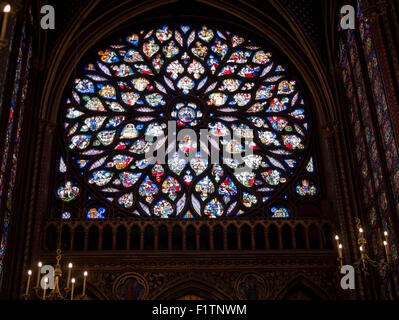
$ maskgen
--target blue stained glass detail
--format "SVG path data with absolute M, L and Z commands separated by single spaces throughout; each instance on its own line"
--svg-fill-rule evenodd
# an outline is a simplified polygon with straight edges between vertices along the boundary
M 200 203 L 193 194 L 191 198 L 193 206 L 197 214 L 201 216 L 201 207 Z
M 67 168 L 64 161 L 63 157 L 60 157 L 59 166 L 59 172 L 61 173 L 65 173 L 67 170 Z
M 272 218 L 289 218 L 290 216 L 288 209 L 287 209 L 284 207 L 273 207 L 271 208 Z
M 106 209 L 101 207 L 102 208 L 92 208 L 88 210 L 87 214 L 87 218 L 90 219 L 105 219 L 105 217 L 104 215 L 106 211 Z

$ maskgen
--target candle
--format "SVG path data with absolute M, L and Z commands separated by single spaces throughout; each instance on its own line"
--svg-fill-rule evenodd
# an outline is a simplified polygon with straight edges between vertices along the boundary
M 361 228 L 359 228 L 359 233 L 363 233 L 363 229 Z
M 390 256 L 389 247 L 388 236 L 388 232 L 386 231 L 384 231 L 385 240 L 383 242 L 385 250 L 387 261 L 389 264 L 390 262 Z
M 75 278 L 72 278 L 71 283 L 72 281 L 71 296 L 71 300 L 73 300 L 74 288 L 75 282 Z
M 32 270 L 28 270 L 28 277 L 26 289 L 25 295 L 28 295 L 29 291 L 30 283 L 31 280 Z
M 11 10 L 11 6 L 12 5 L 8 4 L 4 6 L 3 11 L 4 15 L 3 17 L 3 21 L 0 38 L 2 40 L 6 39 L 5 38 L 6 30 L 7 28 L 8 16 Z
M 44 279 L 45 284 L 44 286 L 43 295 L 42 299 L 45 300 L 46 298 L 46 296 L 47 284 L 49 280 L 46 276 Z
M 69 289 L 69 284 L 71 276 L 72 267 L 73 267 L 72 263 L 69 263 L 68 266 L 68 270 L 67 285 L 67 289 Z
M 342 244 L 339 244 L 338 249 L 338 251 L 340 259 L 342 259 Z
M 36 286 L 38 289 L 39 285 L 41 272 L 42 262 L 38 262 L 38 270 L 37 279 Z
M 390 264 L 390 259 L 389 246 L 387 241 L 383 241 L 383 242 L 385 249 L 386 256 L 388 264 L 389 262 Z
M 335 238 L 337 245 L 338 248 L 339 246 L 339 236 L 337 235 L 336 234 Z
M 81 295 L 85 296 L 86 285 L 87 275 L 88 277 L 88 272 L 86 271 L 84 271 L 84 277 L 83 290 L 83 294 Z
M 335 235 L 335 239 L 337 244 L 338 253 L 339 255 L 340 265 L 342 268 L 342 244 L 339 243 L 339 236 L 337 235 Z

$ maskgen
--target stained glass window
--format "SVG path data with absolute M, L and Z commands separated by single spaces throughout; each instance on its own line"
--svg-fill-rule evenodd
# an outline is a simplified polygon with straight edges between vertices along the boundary
M 363 12 L 362 5 L 363 1 L 358 0 L 357 14 L 359 34 L 352 30 L 342 31 L 340 35 L 339 48 L 339 59 L 342 71 L 342 77 L 348 100 L 348 110 L 349 118 L 353 132 L 353 140 L 361 184 L 363 207 L 370 226 L 371 236 L 370 246 L 375 256 L 379 259 L 385 259 L 381 251 L 378 236 L 380 226 L 379 221 L 388 229 L 392 228 L 392 216 L 393 212 L 388 203 L 387 195 L 391 186 L 393 198 L 398 199 L 398 184 L 394 178 L 399 166 L 398 157 L 393 135 L 389 108 L 383 83 L 371 28 Z M 386 269 L 380 272 L 385 285 L 381 286 L 383 296 L 392 295 L 390 281 L 386 280 Z M 394 244 L 396 240 L 392 239 L 392 257 L 397 257 L 397 251 Z M 361 65 L 362 57 L 366 63 L 366 69 Z
M 297 184 L 296 189 L 297 193 L 302 196 L 312 196 L 316 194 L 317 190 L 317 189 L 313 182 L 306 179 L 303 179 Z
M 288 209 L 284 207 L 272 207 L 271 209 L 272 217 L 275 218 L 288 218 L 290 215 Z
M 306 198 L 313 197 L 317 194 L 318 190 L 317 183 L 317 175 L 315 171 L 315 166 L 313 158 L 311 156 L 305 168 L 304 175 L 297 180 L 295 188 L 296 194 L 303 198 Z
M 75 199 L 79 194 L 79 187 L 73 182 L 69 180 L 62 184 L 61 184 L 57 190 L 57 194 L 60 199 L 64 201 L 71 201 Z
M 67 220 L 71 218 L 71 213 L 66 211 L 62 213 L 62 219 L 63 219 Z
M 29 30 L 32 24 L 32 19 L 26 20 L 22 28 L 20 36 L 19 32 L 16 28 L 14 19 L 12 19 L 11 28 L 9 28 L 10 45 L 9 46 L 10 50 L 14 45 L 18 46 L 18 54 L 14 57 L 10 56 L 10 60 L 6 59 L 8 73 L 12 72 L 10 79 L 13 83 L 9 105 L 9 109 L 4 109 L 6 105 L 6 100 L 0 98 L 0 113 L 7 115 L 7 125 L 3 128 L 5 136 L 4 145 L 1 151 L 0 166 L 0 206 L 2 213 L 4 212 L 3 218 L 0 222 L 2 226 L 0 237 L 0 288 L 2 285 L 4 260 L 7 250 L 8 243 L 9 225 L 12 219 L 12 214 L 14 210 L 13 203 L 15 199 L 15 188 L 16 184 L 18 163 L 20 152 L 20 145 L 23 127 L 25 110 L 25 104 L 28 90 L 32 53 L 32 37 Z M 15 71 L 11 66 L 11 61 L 15 61 Z
M 61 157 L 59 161 L 59 169 L 58 169 L 60 173 L 65 173 L 67 170 L 67 168 L 64 161 L 62 157 Z
M 103 219 L 105 218 L 104 215 L 106 211 L 106 209 L 104 208 L 90 208 L 87 213 L 87 218 L 90 219 Z
M 297 78 L 290 74 L 290 67 L 281 64 L 267 47 L 229 31 L 183 25 L 185 26 L 162 26 L 132 33 L 97 50 L 71 80 L 64 105 L 64 140 L 70 156 L 59 163 L 59 171 L 66 170 L 66 162 L 81 173 L 80 177 L 70 177 L 58 185 L 57 196 L 66 202 L 73 201 L 79 196 L 78 180 L 124 214 L 165 218 L 178 216 L 184 218 L 234 216 L 241 215 L 257 210 L 272 199 L 287 185 L 293 185 L 301 196 L 313 196 L 318 191 L 315 182 L 306 178 L 298 181 L 296 177 L 301 165 L 305 166 L 308 174 L 314 173 L 313 158 L 306 158 L 310 142 L 309 106 L 304 96 Z M 87 208 L 87 219 L 102 219 L 108 213 L 105 207 Z M 269 215 L 289 217 L 288 209 L 278 208 Z

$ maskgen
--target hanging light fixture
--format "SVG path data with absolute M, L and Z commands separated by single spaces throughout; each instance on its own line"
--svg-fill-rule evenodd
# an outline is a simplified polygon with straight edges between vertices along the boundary
M 383 233 L 384 237 L 383 244 L 385 251 L 385 255 L 386 261 L 381 262 L 375 261 L 370 258 L 367 253 L 367 242 L 365 236 L 365 230 L 362 228 L 360 219 L 356 218 L 356 225 L 358 232 L 358 237 L 357 241 L 358 247 L 360 254 L 360 259 L 354 262 L 353 266 L 362 270 L 366 274 L 368 274 L 368 265 L 377 268 L 381 268 L 384 270 L 390 271 L 392 268 L 392 263 L 390 250 L 389 245 L 388 236 L 388 232 L 385 230 Z M 338 258 L 341 269 L 343 265 L 343 253 L 342 255 L 343 245 L 339 241 L 339 236 L 335 235 L 338 253 Z
M 60 220 L 60 228 L 61 232 L 59 234 L 56 254 L 56 264 L 54 268 L 50 270 L 53 270 L 53 274 L 47 274 L 43 279 L 45 283 L 41 283 L 41 271 L 46 267 L 40 260 L 37 264 L 37 279 L 36 286 L 31 289 L 30 287 L 31 277 L 33 273 L 32 270 L 28 270 L 28 276 L 26 288 L 23 298 L 26 300 L 83 300 L 87 299 L 86 292 L 86 286 L 88 275 L 88 271 L 86 270 L 82 273 L 83 277 L 82 294 L 76 297 L 74 295 L 74 291 L 76 282 L 76 278 L 71 278 L 72 274 L 73 265 L 70 261 L 67 265 L 67 278 L 64 284 L 62 280 L 63 271 L 61 266 L 62 252 L 61 248 L 62 246 L 62 227 L 63 219 L 62 214 L 64 211 L 65 204 L 63 200 L 62 204 Z M 66 170 L 65 175 L 65 184 L 68 179 L 68 174 Z M 65 160 L 68 161 L 68 152 Z
M 366 248 L 367 243 L 366 239 L 364 235 L 364 229 L 362 228 L 360 219 L 356 218 L 356 226 L 358 230 L 358 238 L 357 242 L 359 247 L 360 255 L 360 259 L 353 264 L 355 268 L 359 268 L 361 266 L 362 271 L 366 274 L 368 274 L 368 265 L 376 268 L 380 268 L 384 270 L 391 270 L 391 262 L 388 241 L 388 232 L 386 231 L 383 232 L 385 238 L 383 243 L 385 250 L 386 262 L 381 262 L 375 261 L 370 258 L 367 253 L 367 246 Z
M 37 276 L 37 282 L 35 287 L 31 288 L 30 284 L 33 273 L 32 270 L 28 270 L 27 275 L 28 275 L 26 289 L 23 298 L 27 300 L 83 300 L 87 299 L 86 290 L 86 285 L 89 272 L 85 270 L 82 274 L 83 276 L 83 285 L 82 294 L 76 297 L 74 295 L 74 290 L 76 282 L 76 278 L 71 278 L 73 265 L 70 262 L 67 267 L 68 269 L 68 274 L 66 282 L 62 284 L 61 281 L 63 273 L 60 262 L 62 257 L 60 249 L 57 249 L 56 263 L 53 274 L 47 274 L 43 279 L 41 284 L 41 271 L 44 266 L 41 262 L 38 263 Z M 50 287 L 52 282 L 54 284 L 53 288 Z M 54 280 L 50 281 L 51 276 Z

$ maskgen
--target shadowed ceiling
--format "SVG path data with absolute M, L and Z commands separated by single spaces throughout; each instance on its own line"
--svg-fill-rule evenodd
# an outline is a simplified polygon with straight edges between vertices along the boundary
M 324 56 L 325 49 L 323 39 L 324 32 L 322 10 L 322 0 L 277 0 L 284 2 L 288 8 L 292 12 L 311 40 L 321 56 Z M 210 12 L 209 6 L 201 2 L 194 0 L 179 0 L 174 3 L 165 5 L 151 11 L 151 17 L 148 13 L 141 16 L 143 18 L 150 18 L 159 15 L 165 16 L 170 18 L 193 14 L 202 16 L 212 19 L 212 17 L 222 17 L 227 20 L 233 21 L 238 20 L 225 12 L 214 8 Z M 47 54 L 50 55 L 51 51 L 62 34 L 68 30 L 68 26 L 76 17 L 77 12 L 92 0 L 70 0 L 66 1 L 48 0 L 49 4 L 54 6 L 56 14 L 56 30 L 48 30 L 48 50 Z M 273 17 L 277 17 L 279 14 L 275 12 L 273 6 L 269 4 L 269 0 L 246 0 L 245 2 L 256 7 L 260 6 L 269 12 Z M 99 6 L 89 15 L 96 15 L 98 9 L 102 12 L 119 4 L 121 4 L 121 0 L 101 0 Z

